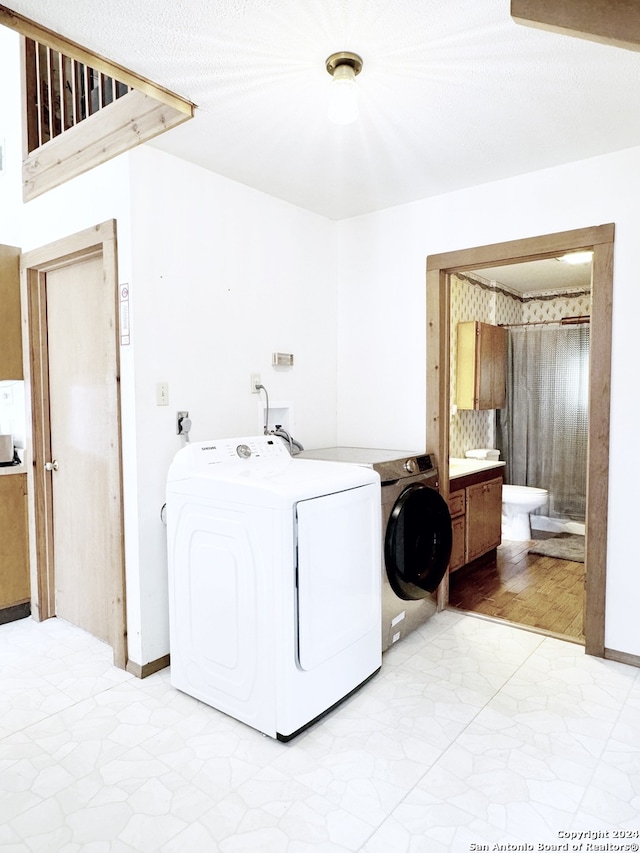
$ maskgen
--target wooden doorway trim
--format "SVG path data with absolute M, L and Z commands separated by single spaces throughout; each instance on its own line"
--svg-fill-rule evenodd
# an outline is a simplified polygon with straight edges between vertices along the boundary
M 427 447 L 436 447 L 441 465 L 441 486 L 446 498 L 449 491 L 448 467 L 444 463 L 449 457 L 449 386 L 450 364 L 449 339 L 450 303 L 450 274 L 487 266 L 497 266 L 557 256 L 569 251 L 584 249 L 593 251 L 589 396 L 590 394 L 586 522 L 587 532 L 585 563 L 585 650 L 587 654 L 604 657 L 608 485 L 612 301 L 614 224 L 598 226 L 434 255 L 427 258 Z M 443 583 L 439 592 L 439 607 L 448 603 L 448 584 Z
M 44 467 L 51 454 L 51 426 L 49 420 L 49 393 L 46 303 L 46 277 L 48 273 L 92 257 L 101 256 L 105 283 L 113 292 L 114 316 L 118 317 L 118 289 L 116 221 L 111 220 L 24 254 L 21 259 L 21 290 L 23 325 L 23 359 L 25 367 L 25 396 L 31 407 L 28 427 L 30 431 L 31 463 L 28 468 L 30 558 L 32 582 L 32 613 L 38 621 L 55 616 L 55 591 L 53 545 L 53 513 L 51 479 Z M 120 534 L 121 549 L 116 561 L 114 583 L 117 592 L 112 603 L 112 643 L 115 665 L 125 669 L 127 659 L 124 560 L 124 540 Z M 117 446 L 113 451 L 118 454 L 119 476 L 119 516 L 121 531 L 123 523 L 121 433 L 120 402 L 118 386 Z M 118 326 L 117 321 L 113 327 L 116 377 L 120 376 Z
M 511 16 L 517 23 L 568 36 L 576 37 L 631 50 L 640 50 L 640 21 L 638 17 L 636 4 L 627 0 L 613 3 L 609 0 L 564 0 L 560 3 L 556 0 L 511 0 Z

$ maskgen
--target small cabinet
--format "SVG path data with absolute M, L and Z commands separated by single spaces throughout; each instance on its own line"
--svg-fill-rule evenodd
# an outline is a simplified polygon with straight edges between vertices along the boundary
M 0 244 L 0 340 L 2 344 L 0 351 L 0 380 L 18 380 L 23 378 L 21 335 L 21 319 L 19 271 L 20 249 Z
M 502 477 L 496 478 L 470 486 L 466 490 L 466 537 L 465 562 L 470 562 L 485 553 L 497 547 L 501 542 L 502 481 Z
M 26 496 L 26 473 L 0 476 L 0 609 L 23 603 L 30 598 Z
M 458 323 L 457 330 L 456 392 L 456 404 L 459 409 L 473 409 L 477 410 L 496 409 L 504 407 L 506 396 L 506 329 L 501 327 L 476 321 Z

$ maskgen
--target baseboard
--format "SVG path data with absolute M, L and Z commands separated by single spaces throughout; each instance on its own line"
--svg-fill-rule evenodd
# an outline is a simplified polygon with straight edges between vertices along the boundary
M 142 665 L 129 660 L 126 666 L 126 671 L 135 676 L 142 679 L 155 673 L 169 666 L 170 664 L 170 655 L 168 654 L 160 658 Z
M 27 601 L 22 603 L 2 608 L 0 608 L 0 624 L 5 624 L 14 621 L 29 617 L 31 614 L 31 601 Z
M 640 667 L 640 656 L 605 648 L 604 651 L 604 658 L 636 667 Z
M 497 549 L 493 548 L 468 563 L 466 563 L 453 570 L 449 570 L 449 576 L 461 571 L 460 578 L 465 574 L 471 573 L 476 569 L 495 563 L 497 559 Z

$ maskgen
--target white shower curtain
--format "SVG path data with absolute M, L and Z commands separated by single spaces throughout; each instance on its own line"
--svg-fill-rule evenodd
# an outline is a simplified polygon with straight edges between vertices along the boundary
M 505 482 L 548 489 L 550 503 L 545 511 L 550 517 L 585 521 L 588 424 L 589 339 L 589 325 L 569 326 L 532 326 L 508 329 L 507 400 L 505 408 L 497 411 L 497 445 L 506 463 Z

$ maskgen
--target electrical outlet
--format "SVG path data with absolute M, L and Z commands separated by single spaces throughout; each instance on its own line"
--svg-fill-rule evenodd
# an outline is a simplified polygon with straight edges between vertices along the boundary
M 156 386 L 156 406 L 169 406 L 169 395 L 168 382 L 159 382 Z
M 255 373 L 251 375 L 251 393 L 259 393 L 259 388 L 255 386 L 261 385 L 261 379 L 260 374 Z

